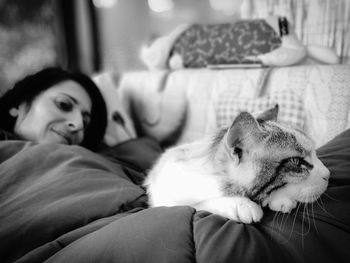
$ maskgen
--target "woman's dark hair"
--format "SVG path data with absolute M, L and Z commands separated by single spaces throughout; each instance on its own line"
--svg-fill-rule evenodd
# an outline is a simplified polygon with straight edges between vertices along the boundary
M 8 90 L 0 99 L 0 127 L 9 132 L 13 132 L 14 126 L 16 119 L 9 114 L 10 109 L 19 105 L 23 102 L 30 104 L 37 95 L 55 85 L 67 80 L 71 80 L 81 85 L 88 94 L 92 102 L 91 116 L 91 120 L 85 132 L 83 141 L 81 145 L 90 149 L 95 149 L 102 140 L 104 135 L 107 123 L 107 114 L 106 105 L 102 95 L 96 85 L 90 77 L 82 73 L 72 73 L 56 67 L 46 68 L 17 82 L 12 89 Z

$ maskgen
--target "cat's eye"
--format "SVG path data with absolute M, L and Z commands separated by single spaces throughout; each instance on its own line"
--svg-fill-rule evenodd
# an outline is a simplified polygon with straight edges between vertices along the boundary
M 288 161 L 292 164 L 301 168 L 308 169 L 312 169 L 313 167 L 313 165 L 303 159 L 304 158 L 298 157 L 290 157 Z
M 290 163 L 297 166 L 300 166 L 301 162 L 300 158 L 298 157 L 291 157 L 289 160 Z

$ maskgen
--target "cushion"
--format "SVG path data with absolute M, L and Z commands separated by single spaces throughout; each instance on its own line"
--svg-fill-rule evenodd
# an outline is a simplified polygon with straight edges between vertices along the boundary
M 118 88 L 117 84 L 115 80 L 116 76 L 111 72 L 106 71 L 106 72 L 101 73 L 94 76 L 93 79 L 99 88 L 105 100 L 107 109 L 108 119 L 106 131 L 104 138 L 104 143 L 110 146 L 114 146 L 124 141 L 131 139 L 136 138 L 136 133 L 130 113 L 128 106 L 128 101 L 123 97 L 123 93 Z
M 277 48 L 281 45 L 281 38 L 274 29 L 263 19 L 258 19 L 254 20 L 242 20 L 234 23 L 214 24 L 204 25 L 206 24 L 195 24 L 188 28 L 175 42 L 170 54 L 170 56 L 178 55 L 182 58 L 182 62 L 184 67 L 192 68 L 205 67 L 209 65 L 228 64 L 255 63 L 251 59 L 247 59 L 247 57 L 255 55 L 268 53 Z
M 220 128 L 229 126 L 238 114 L 243 111 L 247 111 L 255 115 L 272 107 L 277 104 L 279 105 L 279 110 L 278 121 L 284 124 L 293 126 L 294 128 L 304 129 L 305 115 L 302 99 L 293 90 L 285 90 L 272 93 L 270 95 L 258 98 L 237 98 L 237 95 L 228 90 L 220 95 L 216 109 L 217 124 Z
M 270 73 L 266 89 L 269 94 L 286 89 L 292 90 L 302 98 L 304 102 L 304 107 L 306 115 L 305 128 L 306 132 L 315 140 L 317 148 L 321 146 L 341 132 L 350 127 L 349 119 L 350 105 L 350 73 L 349 75 L 350 65 L 339 65 L 328 66 L 330 65 L 313 65 L 293 67 L 275 68 Z

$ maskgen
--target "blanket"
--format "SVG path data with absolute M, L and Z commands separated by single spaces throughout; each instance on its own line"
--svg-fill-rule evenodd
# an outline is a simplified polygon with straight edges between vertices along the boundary
M 317 203 L 300 206 L 289 214 L 274 213 L 266 208 L 264 218 L 260 223 L 246 225 L 203 211 L 198 211 L 188 206 L 148 208 L 145 190 L 140 186 L 147 171 L 162 151 L 156 142 L 149 139 L 134 139 L 112 148 L 105 149 L 98 153 L 94 153 L 78 146 L 39 144 L 13 140 L 0 142 L 0 262 L 157 262 L 322 262 L 346 262 L 350 257 L 350 212 L 350 129 L 318 150 L 321 159 L 331 171 L 330 184 L 326 192 Z

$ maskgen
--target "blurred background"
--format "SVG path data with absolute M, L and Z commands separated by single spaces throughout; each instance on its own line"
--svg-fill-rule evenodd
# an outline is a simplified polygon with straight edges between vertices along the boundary
M 170 32 L 180 24 L 196 22 L 201 23 L 218 23 L 233 22 L 239 19 L 263 18 L 272 15 L 286 16 L 292 24 L 299 38 L 305 44 L 317 44 L 333 48 L 340 57 L 343 64 L 350 64 L 350 0 L 25 0 L 0 0 L 0 92 L 4 91 L 13 85 L 16 80 L 45 66 L 58 65 L 73 70 L 79 70 L 89 74 L 109 70 L 121 73 L 127 71 L 145 69 L 140 59 L 140 49 L 142 45 L 147 45 L 157 38 Z

